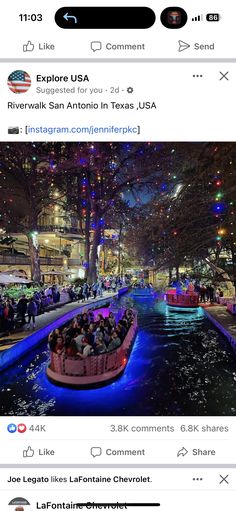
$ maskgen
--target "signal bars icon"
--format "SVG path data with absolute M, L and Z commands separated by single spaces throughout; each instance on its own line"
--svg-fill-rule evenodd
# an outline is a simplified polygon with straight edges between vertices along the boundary
M 192 21 L 197 22 L 203 21 L 203 15 L 202 14 L 197 16 L 193 18 L 192 17 Z

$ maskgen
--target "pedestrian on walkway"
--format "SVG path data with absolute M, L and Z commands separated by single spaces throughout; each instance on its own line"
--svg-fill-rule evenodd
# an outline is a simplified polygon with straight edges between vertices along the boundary
M 29 302 L 27 310 L 28 314 L 28 325 L 27 329 L 30 329 L 30 324 L 32 319 L 33 327 L 34 330 L 35 326 L 35 318 L 37 314 L 37 305 L 33 298 L 31 298 Z
M 211 285 L 209 285 L 208 288 L 208 295 L 210 303 L 213 303 L 214 302 L 214 298 L 215 290 L 213 286 Z
M 97 294 L 98 286 L 97 282 L 94 282 L 92 286 L 92 288 L 93 298 L 96 299 Z
M 83 290 L 82 286 L 79 286 L 77 290 L 77 292 L 78 302 L 83 301 L 84 301 Z
M 105 288 L 108 293 L 110 289 L 110 281 L 108 278 L 105 282 Z
M 103 285 L 102 280 L 99 280 L 97 292 L 97 295 L 101 297 L 103 296 Z
M 206 301 L 206 290 L 207 292 L 205 285 L 201 285 L 200 292 L 200 301 L 201 303 L 205 303 Z
M 25 316 L 27 311 L 27 307 L 28 301 L 25 295 L 22 295 L 22 296 L 18 302 L 17 307 L 17 313 L 21 321 L 21 326 L 24 326 L 26 322 Z
M 14 316 L 15 312 L 13 307 L 9 299 L 8 301 L 7 299 L 6 303 L 7 317 L 6 315 L 7 321 L 7 329 L 10 333 L 14 328 Z
M 116 280 L 114 277 L 111 283 L 111 288 L 114 293 L 116 290 L 117 285 Z
M 89 287 L 86 281 L 85 283 L 84 281 L 82 293 L 83 295 L 83 301 L 88 300 L 89 296 Z

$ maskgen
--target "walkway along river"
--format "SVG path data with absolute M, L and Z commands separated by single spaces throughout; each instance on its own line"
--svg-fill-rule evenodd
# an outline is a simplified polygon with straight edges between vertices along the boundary
M 46 376 L 48 357 L 47 340 L 17 364 L 0 375 L 0 415 L 158 415 L 170 416 L 181 415 L 236 415 L 236 355 L 228 342 L 205 316 L 201 308 L 191 312 L 171 311 L 163 301 L 143 298 L 132 299 L 126 295 L 119 300 L 122 305 L 133 305 L 138 310 L 139 331 L 124 374 L 115 382 L 105 387 L 89 390 L 76 390 L 58 387 L 49 382 Z

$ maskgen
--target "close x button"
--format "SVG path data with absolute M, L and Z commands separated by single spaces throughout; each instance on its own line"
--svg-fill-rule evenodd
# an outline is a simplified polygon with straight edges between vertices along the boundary
M 219 483 L 220 485 L 223 484 L 229 485 L 229 474 L 225 475 L 221 475 L 220 473 L 220 479 Z
M 55 22 L 60 28 L 67 29 L 146 29 L 151 27 L 155 23 L 156 17 L 154 11 L 147 7 L 65 7 L 58 10 L 55 15 Z
M 229 81 L 229 77 L 228 74 L 229 76 L 229 71 L 225 72 L 226 71 L 222 72 L 220 70 L 220 76 L 221 74 L 220 79 L 220 81 L 224 80 Z

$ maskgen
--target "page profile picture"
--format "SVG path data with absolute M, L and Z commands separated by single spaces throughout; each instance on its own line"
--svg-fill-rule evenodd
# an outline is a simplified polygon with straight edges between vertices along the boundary
M 29 506 L 30 504 L 30 503 L 27 499 L 20 497 L 18 497 L 13 499 L 9 502 L 9 506 L 14 506 L 12 510 L 13 511 L 26 511 L 26 508 L 23 506 Z
M 31 78 L 29 74 L 25 71 L 21 70 L 14 70 L 8 77 L 8 81 L 7 83 L 9 88 L 13 93 L 18 94 L 27 92 L 31 85 Z

